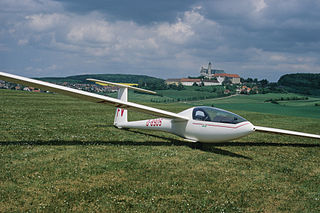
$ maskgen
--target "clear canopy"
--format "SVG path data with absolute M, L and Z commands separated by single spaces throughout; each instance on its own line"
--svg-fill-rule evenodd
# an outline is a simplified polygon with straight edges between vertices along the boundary
M 193 119 L 195 120 L 208 121 L 210 122 L 227 123 L 235 124 L 240 123 L 246 121 L 246 119 L 236 114 L 220 109 L 212 107 L 207 107 L 204 106 L 200 107 L 195 107 L 193 111 Z

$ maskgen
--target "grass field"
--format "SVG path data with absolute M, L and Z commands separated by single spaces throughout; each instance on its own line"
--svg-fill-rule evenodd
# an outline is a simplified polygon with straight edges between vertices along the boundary
M 85 102 L 75 99 L 55 94 L 32 93 L 6 90 L 0 90 L 0 212 L 43 211 L 47 212 L 58 211 L 74 211 L 91 212 L 95 211 L 166 212 L 205 212 L 320 212 L 320 170 L 319 166 L 320 146 L 319 140 L 257 133 L 232 142 L 213 144 L 205 144 L 201 147 L 196 147 L 171 134 L 138 130 L 120 130 L 113 127 L 114 108 L 103 105 Z M 258 104 L 266 97 L 260 96 L 246 96 L 216 101 L 214 105 L 225 106 L 256 124 L 320 134 L 320 121 L 318 111 L 293 116 L 289 113 L 273 113 L 270 103 L 262 104 L 261 109 L 266 106 L 264 113 L 258 113 L 243 107 L 237 108 L 235 102 Z M 169 104 L 152 104 L 147 105 L 178 112 L 191 106 L 181 103 Z M 146 118 L 143 114 L 129 112 L 131 119 Z M 292 106 L 282 106 L 290 111 Z
M 278 93 L 274 94 L 270 93 L 271 94 L 264 94 L 252 95 L 248 96 L 246 95 L 241 95 L 234 97 L 230 98 L 216 99 L 210 99 L 199 101 L 190 102 L 193 104 L 191 105 L 213 105 L 217 107 L 234 111 L 248 111 L 255 112 L 268 113 L 282 115 L 294 116 L 305 117 L 316 118 L 320 119 L 320 107 L 314 104 L 320 104 L 320 97 L 308 97 L 308 100 L 299 100 L 283 101 L 279 101 L 279 104 L 267 103 L 264 101 L 272 98 L 275 99 L 283 97 L 283 98 L 300 97 L 306 97 L 304 96 L 290 93 L 286 94 L 282 94 Z
M 216 87 L 209 86 L 203 87 L 185 86 L 183 90 L 168 89 L 164 90 L 157 90 L 158 95 L 151 95 L 144 93 L 138 93 L 131 91 L 129 91 L 129 96 L 132 100 L 137 101 L 148 102 L 165 103 L 196 100 L 201 100 L 211 98 L 221 97 L 225 95 L 223 94 L 224 88 L 221 86 L 214 86 Z M 106 95 L 113 97 L 117 97 L 117 93 L 109 93 Z

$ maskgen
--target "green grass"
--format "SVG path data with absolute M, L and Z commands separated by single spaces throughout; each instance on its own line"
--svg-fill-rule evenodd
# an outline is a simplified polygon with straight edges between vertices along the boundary
M 175 101 L 182 101 L 199 100 L 209 98 L 221 97 L 223 94 L 224 89 L 220 85 L 219 87 L 215 86 L 216 87 L 208 86 L 204 87 L 190 86 L 185 86 L 183 90 L 175 90 L 171 89 L 167 90 L 162 90 L 156 91 L 160 94 L 163 95 L 163 98 L 158 100 L 162 100 L 164 98 L 169 98 Z
M 0 90 L 0 212 L 45 211 L 72 211 L 91 212 L 95 211 L 166 212 L 280 212 L 320 212 L 320 174 L 319 163 L 320 149 L 319 140 L 257 133 L 232 142 L 215 144 L 205 144 L 201 147 L 196 147 L 171 134 L 139 130 L 120 130 L 113 127 L 114 108 L 108 106 L 85 102 L 56 94 L 45 94 Z M 258 125 L 262 125 L 320 134 L 320 119 L 275 114 L 257 113 L 241 108 L 233 110 Z M 148 105 L 177 112 L 189 107 L 185 104 L 149 104 Z M 233 97 L 245 103 L 254 103 L 259 96 L 247 96 L 247 101 L 241 97 Z M 131 119 L 146 118 L 143 114 L 129 112 Z M 223 99 L 224 104 L 228 106 L 227 99 Z
M 269 93 L 271 94 L 246 95 L 242 95 L 229 98 L 219 99 L 212 99 L 197 101 L 192 102 L 192 105 L 213 105 L 216 107 L 225 109 L 233 111 L 248 111 L 253 112 L 268 113 L 282 115 L 294 116 L 316 118 L 320 118 L 320 107 L 315 106 L 316 103 L 320 103 L 320 98 L 316 97 L 311 97 L 307 100 L 285 101 L 279 101 L 279 104 L 275 104 L 268 102 L 267 103 L 264 101 L 272 98 L 275 99 L 283 97 L 283 98 L 290 97 L 306 97 L 299 95 L 290 93 L 288 94 L 275 94 Z
M 204 99 L 220 97 L 223 96 L 223 91 L 224 91 L 223 87 L 214 87 L 210 86 L 202 87 L 189 86 L 185 86 L 183 90 L 176 90 L 172 89 L 162 90 L 157 90 L 158 95 L 151 95 L 143 93 L 139 93 L 131 91 L 129 91 L 129 94 L 130 100 L 146 102 L 166 103 L 173 102 L 182 102 L 194 100 L 200 100 Z M 113 97 L 117 97 L 117 93 L 109 93 L 106 95 Z

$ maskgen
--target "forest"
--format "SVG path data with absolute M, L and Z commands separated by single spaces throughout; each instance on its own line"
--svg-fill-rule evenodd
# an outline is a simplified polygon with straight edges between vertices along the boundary
M 283 87 L 286 91 L 294 93 L 298 93 L 307 95 L 311 95 L 320 96 L 320 74 L 310 73 L 297 73 L 295 74 L 288 74 L 284 75 L 279 79 L 278 84 L 279 87 Z

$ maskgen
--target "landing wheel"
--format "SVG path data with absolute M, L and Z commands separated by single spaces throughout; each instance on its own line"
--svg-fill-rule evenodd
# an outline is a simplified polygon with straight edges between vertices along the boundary
M 192 145 L 194 145 L 193 148 L 196 149 L 202 149 L 203 147 L 203 143 L 199 142 L 197 142 Z

